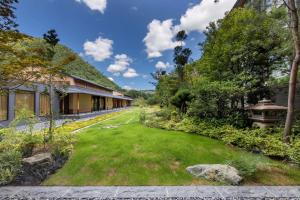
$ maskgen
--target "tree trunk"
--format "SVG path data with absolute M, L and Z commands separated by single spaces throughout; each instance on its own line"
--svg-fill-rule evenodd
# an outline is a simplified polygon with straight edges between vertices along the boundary
M 300 47 L 299 24 L 298 12 L 295 4 L 295 0 L 288 0 L 288 2 L 287 6 L 291 15 L 291 29 L 293 37 L 294 47 L 294 52 L 295 54 L 291 68 L 289 86 L 288 106 L 288 110 L 286 120 L 284 132 L 283 139 L 286 143 L 290 142 L 291 131 L 292 129 L 294 117 L 294 109 L 296 90 L 297 78 L 298 72 L 298 68 L 300 61 Z
M 50 108 L 50 112 L 49 127 L 49 139 L 52 140 L 54 121 L 53 105 L 53 88 L 52 79 L 52 75 L 50 75 L 49 88 L 50 92 L 49 92 Z

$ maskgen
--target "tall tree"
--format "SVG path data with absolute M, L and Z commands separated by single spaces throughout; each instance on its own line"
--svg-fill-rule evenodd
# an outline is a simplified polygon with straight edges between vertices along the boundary
M 284 1 L 284 2 L 289 11 L 290 15 L 291 23 L 290 25 L 293 37 L 294 47 L 294 57 L 291 68 L 290 73 L 289 89 L 288 102 L 288 109 L 285 126 L 283 138 L 285 142 L 290 142 L 290 137 L 294 119 L 295 100 L 296 92 L 297 78 L 299 65 L 300 61 L 300 45 L 299 24 L 299 18 L 298 11 L 296 7 L 295 0 L 288 0 L 288 2 Z
M 0 30 L 1 30 L 7 31 L 16 30 L 18 25 L 17 24 L 15 21 L 16 16 L 15 16 L 14 12 L 15 10 L 15 6 L 13 6 L 19 2 L 19 0 L 1 0 L 0 5 Z
M 54 62 L 54 58 L 56 53 L 55 49 L 60 40 L 59 41 L 58 35 L 54 29 L 52 29 L 43 35 L 43 38 L 46 44 L 46 54 L 45 58 L 46 64 L 41 68 L 42 74 L 46 84 L 47 84 L 49 88 L 50 106 L 49 127 L 49 139 L 51 140 L 52 138 L 54 126 L 54 109 L 53 111 L 54 90 L 56 86 L 56 81 L 59 79 L 63 79 L 63 74 L 65 70 L 64 66 L 71 62 L 76 58 L 75 55 L 70 55 L 63 59 L 62 62 L 56 63 Z
M 176 71 L 178 75 L 178 80 L 179 78 L 180 83 L 184 82 L 184 67 L 187 63 L 188 64 L 191 54 L 192 56 L 192 51 L 188 48 L 184 48 L 184 42 L 187 38 L 187 35 L 185 31 L 183 30 L 181 31 L 179 31 L 176 36 L 176 40 L 180 43 L 180 45 L 175 47 L 174 52 L 174 62 L 176 65 Z
M 31 38 L 22 34 L 18 33 L 17 27 L 17 23 L 15 21 L 16 17 L 14 13 L 15 11 L 15 6 L 18 2 L 18 0 L 1 0 L 0 3 L 0 92 L 6 91 L 7 88 L 13 89 L 30 82 L 30 80 L 34 79 L 38 74 L 35 68 L 41 64 L 42 60 L 40 60 L 39 49 L 34 47 L 35 46 L 28 45 Z

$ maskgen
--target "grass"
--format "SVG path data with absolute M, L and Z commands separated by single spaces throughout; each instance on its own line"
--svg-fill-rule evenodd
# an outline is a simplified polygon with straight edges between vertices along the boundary
M 73 154 L 65 166 L 43 183 L 45 185 L 73 185 L 75 186 L 86 185 L 90 186 L 97 185 L 109 186 L 114 185 L 215 185 L 220 183 L 206 181 L 208 180 L 196 178 L 187 173 L 185 169 L 187 166 L 203 163 L 208 164 L 223 163 L 231 159 L 243 157 L 250 161 L 259 163 L 259 169 L 255 177 L 244 181 L 245 185 L 295 185 L 300 184 L 300 170 L 260 155 L 255 155 L 236 148 L 227 146 L 219 141 L 197 135 L 174 131 L 170 131 L 145 127 L 138 122 L 139 109 L 134 109 L 117 117 L 91 127 L 79 133 L 78 138 Z

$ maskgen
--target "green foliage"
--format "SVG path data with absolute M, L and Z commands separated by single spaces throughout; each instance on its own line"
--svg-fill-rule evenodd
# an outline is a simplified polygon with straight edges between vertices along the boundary
M 257 161 L 255 160 L 250 160 L 246 158 L 242 157 L 236 159 L 227 161 L 225 164 L 229 165 L 235 168 L 239 171 L 239 175 L 243 177 L 244 178 L 249 178 L 254 177 L 257 170 Z
M 290 145 L 283 142 L 281 136 L 282 130 L 281 128 L 271 129 L 239 129 L 227 124 L 226 121 L 219 120 L 201 119 L 193 117 L 188 117 L 172 119 L 171 111 L 167 109 L 163 109 L 162 111 L 156 113 L 148 114 L 146 117 L 145 125 L 152 127 L 165 129 L 172 130 L 178 130 L 190 133 L 194 133 L 216 139 L 221 140 L 227 144 L 239 147 L 248 151 L 259 153 L 269 156 L 273 158 L 286 159 L 288 158 L 299 163 L 298 152 L 300 152 L 300 142 L 296 140 Z
M 0 185 L 4 185 L 9 183 L 14 180 L 15 177 L 19 171 L 21 167 L 21 156 L 20 152 L 13 150 L 6 150 L 8 151 L 0 152 Z
M 73 147 L 75 140 L 75 135 L 69 132 L 62 131 L 61 129 L 59 130 L 55 130 L 54 135 L 53 133 L 53 138 L 50 142 L 50 145 L 51 151 L 55 158 L 56 157 L 61 157 L 61 156 L 65 157 L 69 157 L 69 156 L 73 149 Z
M 295 163 L 300 164 L 300 139 L 298 139 L 294 141 L 292 145 L 292 146 L 289 151 L 289 155 L 292 161 L 293 160 Z
M 135 99 L 134 100 L 132 104 L 134 106 L 145 107 L 147 105 L 146 100 L 142 97 Z
M 139 122 L 143 124 L 146 120 L 146 113 L 144 109 L 140 111 L 142 112 L 139 113 Z
M 150 97 L 146 100 L 146 102 L 149 106 L 150 104 L 150 106 L 159 104 L 159 98 L 156 96 L 154 95 Z
M 180 89 L 171 99 L 171 104 L 178 108 L 182 113 L 186 113 L 188 104 L 194 97 L 189 90 L 185 89 Z
M 80 56 L 76 55 L 75 55 L 75 59 L 71 62 L 65 65 L 65 71 L 70 74 L 73 75 L 92 81 L 107 87 L 112 88 L 116 90 L 121 90 L 121 88 L 116 84 L 112 81 L 110 80 L 106 77 L 93 66 L 87 62 L 83 60 Z M 60 44 L 58 44 L 55 48 L 55 50 L 56 54 L 55 54 L 53 62 L 60 63 L 66 55 L 72 54 L 76 54 L 73 51 L 67 47 Z

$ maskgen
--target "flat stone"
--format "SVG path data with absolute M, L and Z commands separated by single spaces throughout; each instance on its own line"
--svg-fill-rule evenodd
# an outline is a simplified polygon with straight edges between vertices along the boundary
M 236 198 L 240 197 L 255 198 L 260 198 L 262 197 L 267 198 L 271 198 L 275 197 L 273 193 L 267 190 L 262 186 L 250 186 L 246 187 L 230 186 L 218 186 L 220 187 L 215 187 L 217 191 L 221 194 L 222 197 L 227 198 Z
M 69 191 L 65 193 L 63 197 L 65 198 L 78 199 L 76 198 L 83 199 L 95 198 L 99 199 L 106 198 L 111 198 L 115 197 L 117 189 L 117 187 L 96 187 L 89 186 L 85 187 L 73 187 L 68 190 Z
M 172 186 L 152 187 L 154 186 L 146 187 L 145 186 L 139 187 L 43 187 L 40 186 L 36 187 L 0 187 L 0 199 L 62 199 L 118 199 L 166 199 L 170 200 L 181 199 L 179 200 L 189 199 L 193 200 L 200 199 L 211 199 L 209 200 L 218 199 L 260 199 L 262 200 L 267 199 L 273 200 L 290 199 L 300 199 L 300 187 L 283 187 L 247 186 L 201 186 Z
M 287 197 L 291 198 L 291 197 L 295 198 L 299 198 L 300 200 L 300 187 L 286 186 L 277 187 L 275 186 L 265 186 L 264 188 L 271 193 L 276 197 L 280 197 L 284 198 Z
M 165 187 L 160 187 L 150 186 L 146 187 L 140 186 L 142 187 L 119 187 L 117 192 L 116 194 L 116 198 L 156 198 L 165 198 L 167 197 L 167 193 Z
M 49 153 L 40 153 L 42 154 L 38 154 L 27 158 L 25 158 L 22 160 L 24 164 L 33 165 L 34 165 L 46 162 L 51 162 L 49 163 L 53 162 L 52 155 Z
M 168 197 L 173 198 L 191 198 L 196 197 L 207 198 L 211 198 L 216 199 L 221 198 L 221 196 L 216 190 L 214 187 L 206 186 L 200 186 L 202 187 L 196 186 L 172 186 L 166 188 L 168 195 Z

